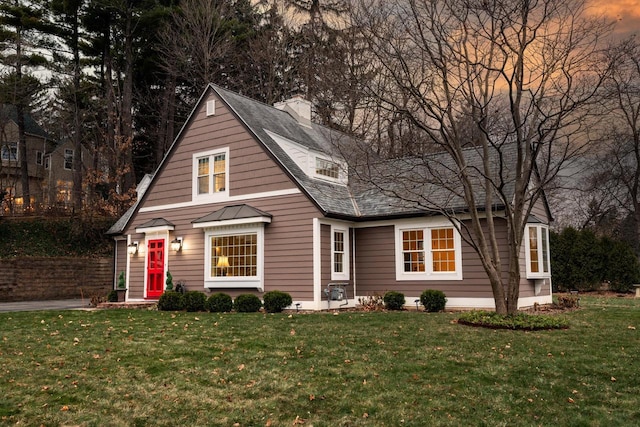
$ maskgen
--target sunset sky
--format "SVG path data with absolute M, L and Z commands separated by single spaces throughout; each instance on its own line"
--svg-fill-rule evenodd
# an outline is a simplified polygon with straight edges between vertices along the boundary
M 640 0 L 590 0 L 590 3 L 595 11 L 602 13 L 609 17 L 618 21 L 616 28 L 616 33 L 624 36 L 636 33 L 640 33 Z

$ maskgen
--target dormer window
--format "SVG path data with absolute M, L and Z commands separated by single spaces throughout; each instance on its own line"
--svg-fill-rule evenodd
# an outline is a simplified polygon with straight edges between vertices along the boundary
M 316 157 L 316 171 L 315 169 L 316 174 L 328 177 L 334 179 L 339 179 L 339 165 L 336 163 L 322 158 Z

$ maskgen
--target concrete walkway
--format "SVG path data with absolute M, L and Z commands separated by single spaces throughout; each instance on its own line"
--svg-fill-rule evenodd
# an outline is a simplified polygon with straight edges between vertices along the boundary
M 60 310 L 83 309 L 90 309 L 89 300 L 75 299 L 69 300 L 59 300 L 37 301 L 9 302 L 0 302 L 0 312 L 34 311 L 47 310 Z

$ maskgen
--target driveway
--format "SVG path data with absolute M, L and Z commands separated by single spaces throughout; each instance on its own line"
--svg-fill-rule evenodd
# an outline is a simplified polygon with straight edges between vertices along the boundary
M 89 300 L 75 299 L 69 300 L 58 300 L 36 301 L 8 302 L 0 302 L 0 312 L 34 311 L 47 310 L 59 310 L 82 309 L 90 309 Z

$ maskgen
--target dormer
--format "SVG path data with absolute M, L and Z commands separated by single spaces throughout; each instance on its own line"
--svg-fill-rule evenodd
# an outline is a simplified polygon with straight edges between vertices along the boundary
M 267 134 L 275 141 L 308 177 L 319 180 L 345 185 L 348 183 L 348 170 L 346 162 L 343 160 L 303 145 L 268 130 L 264 129 Z

